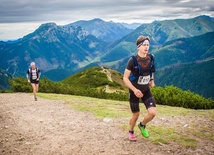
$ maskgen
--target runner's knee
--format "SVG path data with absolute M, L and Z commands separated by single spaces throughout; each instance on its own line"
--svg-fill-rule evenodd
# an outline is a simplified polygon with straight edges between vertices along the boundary
M 151 117 L 155 117 L 156 115 L 156 108 L 154 107 L 152 107 L 148 109 L 148 115 Z

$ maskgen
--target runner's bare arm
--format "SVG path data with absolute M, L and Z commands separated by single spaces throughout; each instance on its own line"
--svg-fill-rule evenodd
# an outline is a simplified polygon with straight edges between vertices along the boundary
M 133 86 L 129 79 L 129 78 L 131 71 L 127 69 L 125 69 L 124 73 L 123 80 L 126 86 L 133 91 L 135 95 L 139 98 L 143 97 L 143 95 L 141 91 Z
M 149 83 L 151 89 L 152 88 L 155 86 L 154 77 L 154 73 L 152 73 L 152 76 Z
M 26 73 L 26 77 L 28 81 L 29 82 L 30 82 L 29 78 L 28 73 Z

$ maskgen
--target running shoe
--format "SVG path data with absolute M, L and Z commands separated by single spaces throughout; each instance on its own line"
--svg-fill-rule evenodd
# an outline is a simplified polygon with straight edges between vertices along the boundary
M 136 141 L 137 140 L 134 134 L 133 134 L 129 132 L 129 140 L 132 141 Z
M 37 98 L 35 96 L 35 101 L 37 101 Z
M 141 131 L 141 132 L 144 137 L 148 137 L 149 135 L 148 131 L 145 129 L 145 126 L 141 126 L 139 123 L 138 126 Z

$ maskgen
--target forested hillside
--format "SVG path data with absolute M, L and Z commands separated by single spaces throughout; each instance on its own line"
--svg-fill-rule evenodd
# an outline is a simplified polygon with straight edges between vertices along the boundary
M 214 31 L 212 32 L 206 33 L 202 35 L 192 37 L 188 38 L 182 38 L 167 42 L 161 46 L 152 50 L 151 52 L 155 55 L 156 59 L 156 64 L 158 69 L 165 68 L 172 66 L 178 65 L 184 63 L 192 63 L 198 61 L 202 61 L 206 59 L 214 58 Z
M 184 90 L 189 90 L 198 94 L 200 94 L 207 98 L 211 98 L 214 99 L 214 83 L 213 79 L 214 75 L 214 68 L 213 70 L 214 63 L 214 59 L 209 59 L 201 62 L 189 63 L 164 69 L 158 70 L 156 73 L 156 83 L 158 86 L 173 85 L 177 87 L 181 88 Z

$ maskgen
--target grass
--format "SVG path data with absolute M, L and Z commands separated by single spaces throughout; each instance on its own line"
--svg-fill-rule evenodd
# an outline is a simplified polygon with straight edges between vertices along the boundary
M 177 134 L 175 134 L 175 128 L 167 128 L 163 126 L 157 126 L 151 125 L 153 126 L 148 126 L 148 128 L 150 135 L 149 139 L 156 144 L 169 144 L 171 140 L 174 140 L 178 138 Z
M 197 147 L 198 145 L 198 140 L 197 140 L 193 138 L 191 138 L 186 135 L 180 135 L 183 137 L 177 140 L 178 144 L 183 146 L 190 147 Z
M 126 102 L 117 101 L 101 99 L 94 98 L 88 97 L 79 96 L 75 96 L 60 94 L 51 94 L 39 93 L 39 95 L 38 96 L 49 99 L 56 100 L 63 100 L 65 101 L 73 108 L 80 111 L 86 111 L 91 113 L 96 116 L 100 118 L 104 118 L 108 117 L 113 118 L 117 118 L 124 117 L 130 115 L 130 113 L 129 104 Z
M 131 115 L 131 112 L 129 107 L 129 103 L 126 101 L 117 101 L 101 99 L 93 98 L 89 97 L 68 95 L 60 94 L 54 94 L 38 93 L 38 96 L 44 98 L 54 100 L 63 100 L 67 102 L 72 108 L 81 111 L 85 111 L 91 113 L 95 116 L 101 119 L 107 118 L 118 119 L 122 119 L 127 121 L 127 124 L 118 124 L 119 127 L 124 129 L 125 133 L 129 128 L 128 121 Z M 151 124 L 147 126 L 150 135 L 148 139 L 155 144 L 160 145 L 173 143 L 177 143 L 179 145 L 187 147 L 198 147 L 200 139 L 205 139 L 214 142 L 214 134 L 212 126 L 206 125 L 202 123 L 196 122 L 193 118 L 193 121 L 188 123 L 188 127 L 178 127 L 159 125 L 153 125 Z M 174 117 L 178 116 L 182 118 L 187 119 L 193 117 L 198 117 L 202 118 L 207 121 L 212 122 L 214 119 L 214 110 L 198 110 L 188 109 L 177 107 L 173 107 L 161 105 L 157 105 L 157 117 L 161 116 L 162 117 Z M 137 137 L 142 137 L 140 130 L 136 129 L 135 133 Z M 145 113 L 146 111 L 143 107 L 141 113 Z
M 161 116 L 184 116 L 191 115 L 189 114 L 193 111 L 192 109 L 188 109 L 180 107 L 178 108 L 179 107 L 174 107 L 163 105 L 159 105 L 157 106 L 158 110 L 158 114 Z

